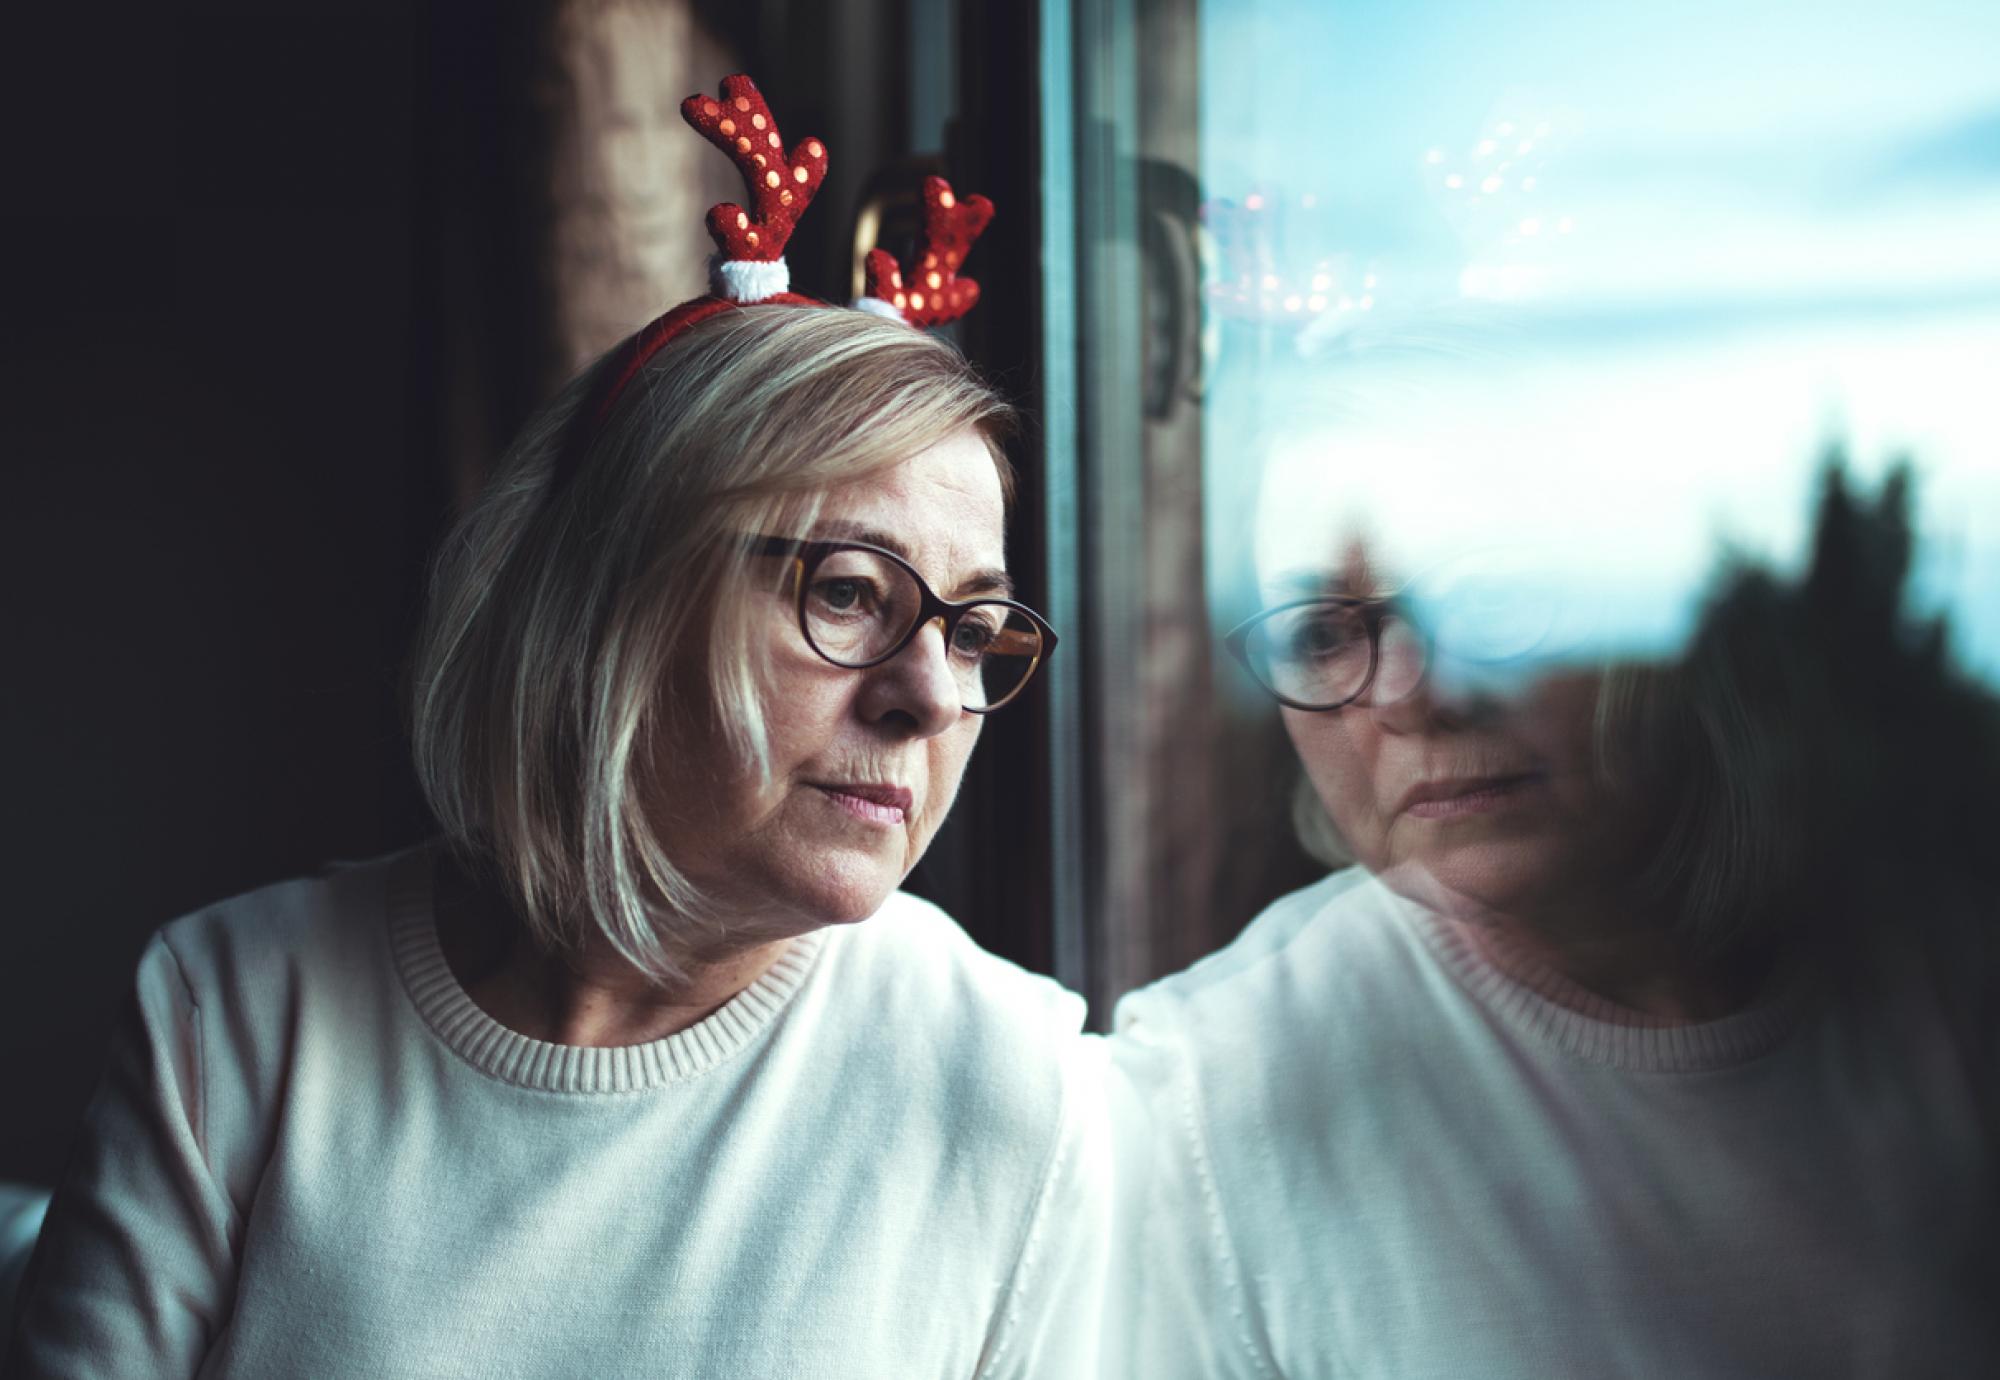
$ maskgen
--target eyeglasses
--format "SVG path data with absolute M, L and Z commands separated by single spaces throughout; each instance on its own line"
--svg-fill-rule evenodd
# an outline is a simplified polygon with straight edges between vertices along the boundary
M 1057 634 L 1038 613 L 1010 599 L 982 598 L 956 602 L 940 599 L 904 558 L 880 547 L 854 541 L 807 541 L 775 536 L 746 537 L 746 547 L 754 554 L 791 560 L 799 627 L 812 651 L 838 667 L 863 670 L 895 658 L 931 621 L 941 621 L 948 662 L 957 680 L 963 710 L 979 715 L 993 711 L 1015 698 L 1057 646 Z
M 1390 600 L 1328 597 L 1292 601 L 1263 611 L 1234 628 L 1223 639 L 1232 656 L 1280 703 L 1296 709 L 1319 712 L 1338 709 L 1369 695 L 1372 703 L 1391 703 L 1409 696 L 1422 681 L 1430 656 L 1426 637 Z

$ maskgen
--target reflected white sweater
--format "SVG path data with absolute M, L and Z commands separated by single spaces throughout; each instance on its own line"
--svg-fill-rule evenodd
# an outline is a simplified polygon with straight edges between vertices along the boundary
M 1552 1377 L 1915 1377 L 1988 1375 L 2000 1356 L 2000 1227 L 1993 1010 L 1959 1025 L 1916 968 L 1882 967 L 1865 1006 L 1799 979 L 1748 1011 L 1701 1025 L 1649 1028 L 1579 1013 L 1496 969 L 1469 935 L 1354 869 L 1275 903 L 1225 952 L 1124 1000 L 1113 1037 L 1123 1245 L 1111 1275 L 1124 1306 L 1110 1333 L 1122 1373 L 1148 1380 L 1357 1376 L 1420 1380 L 1548 1380 Z
M 553 1046 L 509 1032 L 479 1011 L 444 964 L 429 905 L 430 856 L 422 850 L 244 896 L 167 926 L 142 959 L 136 1000 L 31 1268 L 13 1363 L 27 1376 L 703 1376 L 1058 1376 L 1091 1374 L 1108 1192 L 1102 1099 L 1079 1039 L 1080 1000 L 980 950 L 937 908 L 899 893 L 871 920 L 810 935 L 720 1012 L 664 1041 L 617 1050 Z

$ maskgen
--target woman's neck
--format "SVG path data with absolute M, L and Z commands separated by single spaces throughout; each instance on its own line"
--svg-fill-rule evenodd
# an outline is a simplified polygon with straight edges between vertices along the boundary
M 1700 955 L 1665 917 L 1651 914 L 1628 897 L 1609 893 L 1573 898 L 1562 906 L 1524 906 L 1502 910 L 1475 906 L 1447 907 L 1488 962 L 1511 978 L 1558 1005 L 1601 1020 L 1644 1026 L 1677 1026 L 1720 1019 L 1752 1004 L 1772 970 L 1769 959 L 1744 950 L 1724 958 Z
M 1638 1025 L 1670 1026 L 1694 1024 L 1721 1018 L 1747 1007 L 1757 994 L 1763 974 L 1752 966 L 1692 959 L 1668 936 L 1645 932 L 1551 939 L 1530 926 L 1502 917 L 1477 925 L 1479 947 L 1493 965 L 1547 999 L 1591 1017 Z
M 550 1043 L 586 1047 L 620 1047 L 651 1042 L 697 1025 L 762 977 L 785 951 L 788 940 L 768 941 L 710 954 L 678 956 L 681 980 L 662 985 L 631 964 L 593 929 L 578 952 L 552 953 L 542 948 L 499 898 L 467 878 L 455 864 L 439 864 L 435 905 L 439 943 L 450 970 L 477 1006 L 508 1030 Z

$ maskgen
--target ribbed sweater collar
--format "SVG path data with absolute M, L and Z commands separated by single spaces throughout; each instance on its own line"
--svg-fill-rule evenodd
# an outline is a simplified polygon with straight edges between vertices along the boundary
M 1401 897 L 1391 899 L 1421 943 L 1472 998 L 1500 1019 L 1578 1059 L 1622 1069 L 1666 1073 L 1697 1073 L 1743 1064 L 1773 1050 L 1796 1024 L 1811 987 L 1802 971 L 1789 972 L 1776 979 L 1747 1008 L 1716 1020 L 1685 1024 L 1666 1022 L 1599 997 L 1542 964 L 1526 973 L 1526 959 L 1516 954 L 1504 970 L 1471 928 Z
M 693 1026 L 649 1043 L 609 1048 L 572 1046 L 542 1041 L 508 1029 L 481 1009 L 452 974 L 439 941 L 432 902 L 431 850 L 419 848 L 399 859 L 388 883 L 389 940 L 397 969 L 416 1011 L 442 1042 L 474 1067 L 499 1080 L 526 1088 L 566 1094 L 628 1094 L 657 1088 L 702 1075 L 735 1055 L 774 1022 L 808 976 L 825 941 L 818 931 L 794 940 L 764 974 L 715 1012 Z

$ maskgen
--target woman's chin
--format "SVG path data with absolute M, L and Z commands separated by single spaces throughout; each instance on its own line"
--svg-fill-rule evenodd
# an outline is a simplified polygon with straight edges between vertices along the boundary
M 799 908 L 816 917 L 822 925 L 856 924 L 876 914 L 902 881 L 901 869 L 872 854 L 833 856 L 812 879 Z
M 739 866 L 724 877 L 711 869 L 695 878 L 725 914 L 737 917 L 732 931 L 747 934 L 747 926 L 770 938 L 807 933 L 825 926 L 856 923 L 875 915 L 904 879 L 901 858 L 877 847 L 842 846 L 821 841 L 811 846 L 778 850 L 778 855 L 759 858 L 763 866 Z
M 1391 888 L 1440 912 L 1469 918 L 1496 912 L 1509 913 L 1538 904 L 1560 886 L 1573 864 L 1558 841 L 1515 836 L 1442 840 L 1398 858 L 1380 873 Z

